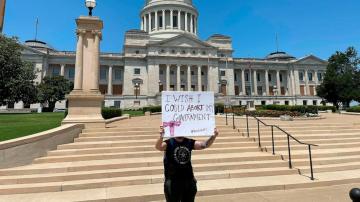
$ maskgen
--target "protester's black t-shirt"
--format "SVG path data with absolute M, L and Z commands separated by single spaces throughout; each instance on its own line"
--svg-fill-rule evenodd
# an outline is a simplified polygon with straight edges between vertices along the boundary
M 191 162 L 191 153 L 194 147 L 195 140 L 184 138 L 183 142 L 178 142 L 173 138 L 170 139 L 165 141 L 167 144 L 167 148 L 164 157 L 164 162 L 165 178 L 168 179 L 193 179 L 194 177 L 193 170 Z

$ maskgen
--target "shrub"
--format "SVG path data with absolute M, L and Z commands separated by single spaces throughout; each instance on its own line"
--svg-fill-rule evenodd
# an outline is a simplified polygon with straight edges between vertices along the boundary
M 351 112 L 360 113 L 360 106 L 355 106 L 350 108 L 346 111 L 348 112 Z
M 298 112 L 302 114 L 310 113 L 313 114 L 318 114 L 318 106 L 297 106 L 279 105 L 266 105 L 261 107 L 262 110 L 266 110 L 281 111 Z
M 243 113 L 239 115 L 243 115 L 245 114 L 250 116 L 263 117 L 279 117 L 284 115 L 288 115 L 292 117 L 298 117 L 302 115 L 300 112 L 293 111 L 284 111 L 266 110 L 259 110 L 257 111 L 247 111 L 244 113 Z
M 321 111 L 333 110 L 332 111 L 332 112 L 336 112 L 336 110 L 337 110 L 335 106 L 318 106 L 318 110 Z
M 149 112 L 153 113 L 162 112 L 162 107 L 160 106 L 147 106 L 149 107 L 144 107 L 142 110 L 144 113 L 149 111 Z
M 122 111 L 121 109 L 113 108 L 102 108 L 102 115 L 104 119 L 109 119 L 122 116 Z
M 215 106 L 215 114 L 220 113 L 224 113 L 224 104 L 222 103 L 216 103 Z

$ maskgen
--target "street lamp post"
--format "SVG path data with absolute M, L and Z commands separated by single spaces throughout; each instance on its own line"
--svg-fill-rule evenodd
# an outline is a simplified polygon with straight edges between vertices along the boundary
M 138 99 L 138 92 L 140 87 L 138 82 L 137 84 L 136 82 L 135 87 L 135 91 L 136 99 Z
M 96 0 L 85 0 L 85 4 L 86 6 L 89 10 L 89 16 L 92 16 L 92 11 L 96 6 Z

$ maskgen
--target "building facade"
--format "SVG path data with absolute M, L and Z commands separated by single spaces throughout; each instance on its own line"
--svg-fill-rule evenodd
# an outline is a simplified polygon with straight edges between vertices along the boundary
M 327 62 L 311 55 L 298 59 L 284 52 L 274 52 L 263 58 L 233 58 L 232 37 L 216 34 L 203 41 L 198 38 L 198 12 L 191 0 L 146 0 L 145 5 L 140 14 L 141 21 L 139 30 L 131 30 L 126 32 L 123 53 L 101 53 L 100 59 L 99 88 L 102 93 L 106 95 L 105 106 L 112 106 L 124 108 L 129 108 L 153 105 L 161 105 L 161 91 L 215 91 L 216 102 L 230 101 L 234 105 L 245 105 L 249 102 L 253 102 L 257 105 L 273 104 L 294 105 L 320 105 L 321 99 L 317 95 L 316 88 L 322 81 L 326 68 Z M 58 51 L 44 43 L 39 41 L 27 41 L 24 45 L 23 58 L 33 63 L 38 75 L 36 82 L 40 83 L 45 76 L 52 76 L 61 75 L 70 80 L 74 80 L 75 68 L 75 52 L 67 51 Z M 57 104 L 57 108 L 65 108 L 65 102 Z M 15 107 L 23 107 L 19 102 Z

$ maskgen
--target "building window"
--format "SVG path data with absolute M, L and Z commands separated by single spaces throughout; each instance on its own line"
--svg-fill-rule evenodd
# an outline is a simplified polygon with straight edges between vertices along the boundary
M 182 54 L 186 54 L 186 51 L 184 50 L 183 49 Z
M 224 71 L 219 72 L 221 73 L 221 76 L 226 76 L 226 72 Z
M 234 80 L 237 81 L 238 79 L 237 78 L 238 76 L 235 72 L 234 76 Z
M 318 73 L 318 80 L 321 81 L 323 80 L 323 78 L 322 75 L 323 77 L 322 73 Z
M 75 68 L 69 68 L 68 71 L 68 78 L 70 79 L 74 79 L 75 75 Z
M 172 69 L 170 72 L 171 75 L 174 75 L 175 73 Z
M 140 68 L 135 68 L 134 70 L 134 74 L 139 75 L 141 73 Z
M 120 108 L 121 104 L 121 101 L 114 101 L 114 107 L 116 108 Z
M 307 106 L 307 100 L 303 100 L 303 105 L 306 106 Z
M 257 81 L 260 82 L 261 80 L 260 73 L 257 73 Z
M 173 19 L 173 25 L 176 29 L 178 26 L 178 16 L 175 16 L 174 14 Z
M 202 51 L 202 55 L 206 55 L 206 51 Z
M 264 106 L 266 105 L 266 101 L 261 101 L 261 105 Z
M 245 76 L 245 81 L 248 82 L 249 80 L 249 73 L 246 73 Z
M 121 80 L 121 70 L 119 69 L 115 69 L 114 74 L 115 81 L 116 80 Z
M 60 68 L 56 67 L 53 67 L 52 76 L 59 76 L 60 74 Z
M 283 82 L 283 76 L 284 75 L 280 74 L 280 82 Z
M 303 72 L 299 72 L 299 79 L 300 81 L 304 81 L 304 73 Z
M 164 74 L 164 71 L 163 70 L 159 70 L 159 74 L 162 75 Z
M 173 55 L 174 54 L 177 52 L 174 50 L 171 51 Z
M 262 86 L 259 86 L 257 87 L 258 95 L 262 95 L 263 94 L 263 90 Z
M 191 75 L 194 76 L 195 74 L 195 72 L 193 71 L 191 71 Z
M 285 105 L 289 105 L 289 101 L 285 101 Z
M 270 74 L 268 74 L 268 79 L 270 83 L 272 80 L 272 75 Z
M 313 75 L 310 71 L 308 74 L 309 81 L 313 81 Z
M 161 53 L 165 53 L 165 50 L 163 49 L 162 48 Z
M 317 101 L 315 100 L 313 100 L 313 105 L 316 106 L 317 106 Z
M 192 50 L 192 54 L 195 55 L 196 53 L 195 49 L 193 52 Z
M 205 75 L 203 71 L 201 71 L 201 75 L 204 76 Z
M 183 71 L 181 71 L 181 75 L 185 75 L 185 72 Z
M 163 20 L 162 21 L 163 17 L 161 16 L 160 15 L 158 21 L 159 23 L 159 27 L 162 28 L 163 26 L 163 22 L 162 24 Z
M 106 80 L 107 70 L 104 68 L 100 68 L 100 80 Z
M 221 54 L 220 57 L 225 57 L 225 55 L 223 54 Z
M 135 53 L 137 54 L 140 54 L 140 51 L 138 50 L 137 49 Z

